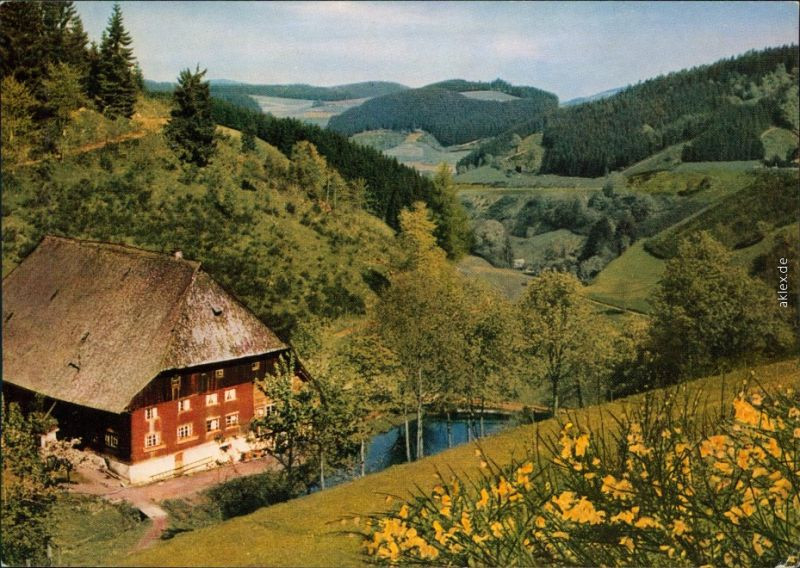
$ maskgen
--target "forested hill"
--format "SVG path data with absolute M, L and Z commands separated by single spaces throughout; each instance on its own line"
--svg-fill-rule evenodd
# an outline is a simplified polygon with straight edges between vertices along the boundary
M 376 97 L 408 90 L 406 86 L 397 83 L 378 81 L 370 81 L 329 87 L 325 87 L 302 84 L 271 85 L 231 84 L 212 84 L 212 90 L 219 93 L 281 97 L 285 98 L 330 101 Z
M 751 52 L 711 64 L 658 77 L 628 88 L 609 98 L 559 110 L 548 119 L 543 138 L 545 153 L 540 172 L 574 176 L 595 176 L 630 165 L 668 146 L 681 142 L 692 141 L 684 150 L 683 161 L 746 160 L 763 158 L 764 150 L 758 136 L 771 125 L 798 131 L 798 45 L 791 45 Z
M 558 96 L 543 90 L 528 86 L 516 86 L 500 79 L 489 82 L 483 82 L 469 81 L 461 79 L 451 79 L 427 85 L 423 88 L 438 88 L 458 92 L 491 91 L 501 92 L 514 97 L 536 99 L 540 98 L 551 99 L 558 104 Z
M 313 143 L 331 166 L 348 180 L 363 179 L 366 183 L 367 202 L 372 211 L 394 228 L 398 228 L 397 219 L 400 210 L 419 200 L 425 201 L 440 218 L 442 203 L 437 198 L 433 183 L 411 168 L 401 165 L 393 158 L 386 157 L 378 151 L 352 142 L 340 134 L 289 118 L 281 119 L 243 108 L 224 100 L 214 99 L 213 116 L 217 123 L 239 130 L 253 129 L 256 135 L 276 147 L 287 155 L 291 154 L 292 146 L 299 141 L 306 140 Z
M 435 87 L 425 87 L 370 99 L 361 105 L 331 118 L 328 128 L 347 135 L 383 128 L 397 130 L 422 129 L 432 134 L 443 145 L 459 144 L 497 135 L 515 124 L 553 111 L 558 105 L 557 96 L 541 91 L 539 95 L 530 91 L 529 97 L 506 101 L 480 100 L 467 97 L 447 88 Z

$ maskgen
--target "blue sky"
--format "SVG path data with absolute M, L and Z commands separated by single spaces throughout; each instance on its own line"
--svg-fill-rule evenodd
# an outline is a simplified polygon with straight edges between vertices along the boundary
M 588 95 L 694 65 L 707 63 L 752 49 L 798 42 L 798 2 L 717 2 L 206 2 L 121 2 L 125 24 L 134 39 L 134 49 L 147 79 L 174 81 L 181 69 L 198 65 L 208 69 L 208 76 L 254 83 L 304 83 L 330 85 L 369 80 L 395 81 L 414 87 L 449 78 L 489 80 L 499 77 L 511 82 L 539 87 L 556 93 L 562 100 Z M 111 12 L 111 2 L 75 2 L 91 39 L 98 40 Z

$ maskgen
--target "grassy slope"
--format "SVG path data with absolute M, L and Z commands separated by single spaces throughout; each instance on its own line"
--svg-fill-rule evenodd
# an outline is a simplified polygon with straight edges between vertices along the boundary
M 151 523 L 139 519 L 138 511 L 124 505 L 112 504 L 96 497 L 68 494 L 63 494 L 58 499 L 54 508 L 52 523 L 54 531 L 55 556 L 56 564 L 65 566 L 78 565 L 105 565 L 123 562 L 126 551 L 131 550 L 151 527 Z
M 415 463 L 399 465 L 359 480 L 289 502 L 260 510 L 250 515 L 228 521 L 218 526 L 178 536 L 170 541 L 126 558 L 125 564 L 147 566 L 192 565 L 349 566 L 366 564 L 366 558 L 360 555 L 360 538 L 346 534 L 358 528 L 346 518 L 384 511 L 389 508 L 385 495 L 390 494 L 405 498 L 418 487 L 430 490 L 437 481 L 435 474 L 437 469 L 446 473 L 451 468 L 458 473 L 477 474 L 478 461 L 474 454 L 474 446 L 465 445 Z M 506 463 L 512 455 L 522 455 L 527 447 L 532 447 L 537 434 L 548 436 L 557 433 L 558 424 L 552 419 L 530 426 L 522 426 L 485 439 L 482 445 L 487 455 L 500 463 Z M 702 393 L 701 417 L 709 416 L 720 409 L 721 401 L 726 409 L 734 393 L 751 374 L 747 369 L 728 375 L 724 381 L 715 376 L 688 383 L 688 390 Z M 792 360 L 757 368 L 755 377 L 765 386 L 790 385 L 800 386 L 797 371 L 798 360 Z M 625 405 L 636 404 L 638 396 L 577 411 L 574 418 L 590 429 L 597 428 L 604 413 L 609 412 L 619 413 Z
M 647 253 L 643 247 L 644 241 L 640 240 L 623 253 L 620 257 L 616 258 L 601 272 L 587 289 L 587 296 L 595 300 L 617 306 L 642 312 L 648 312 L 650 307 L 648 301 L 663 274 L 665 262 Z

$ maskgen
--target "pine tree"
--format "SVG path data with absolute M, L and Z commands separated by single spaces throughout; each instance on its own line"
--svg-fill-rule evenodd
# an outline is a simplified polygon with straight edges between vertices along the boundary
M 99 61 L 97 67 L 97 103 L 101 111 L 108 116 L 113 117 L 121 116 L 128 118 L 132 116 L 137 93 L 135 73 L 136 63 L 131 46 L 132 38 L 124 28 L 121 9 L 116 3 L 107 27 L 103 34 L 99 50 Z
M 215 132 L 216 126 L 212 116 L 212 112 L 209 83 L 203 80 L 207 70 L 199 71 L 199 65 L 194 73 L 187 69 L 180 72 L 178 84 L 173 94 L 173 107 L 170 120 L 164 130 L 170 145 L 181 161 L 194 164 L 200 167 L 207 165 L 215 151 Z

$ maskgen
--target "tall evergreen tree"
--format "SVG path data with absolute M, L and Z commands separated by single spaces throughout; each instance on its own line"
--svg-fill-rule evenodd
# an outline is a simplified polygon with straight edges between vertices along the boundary
M 137 93 L 135 71 L 136 63 L 131 46 L 132 41 L 131 37 L 124 27 L 121 9 L 118 4 L 115 4 L 107 27 L 103 34 L 99 50 L 99 61 L 97 67 L 97 103 L 101 111 L 108 116 L 113 117 L 121 116 L 128 118 L 132 116 Z
M 215 133 L 216 125 L 213 119 L 209 83 L 203 80 L 207 70 L 199 71 L 199 65 L 194 73 L 187 69 L 181 71 L 173 96 L 173 107 L 170 120 L 164 130 L 170 145 L 182 161 L 202 167 L 208 164 L 215 150 Z

